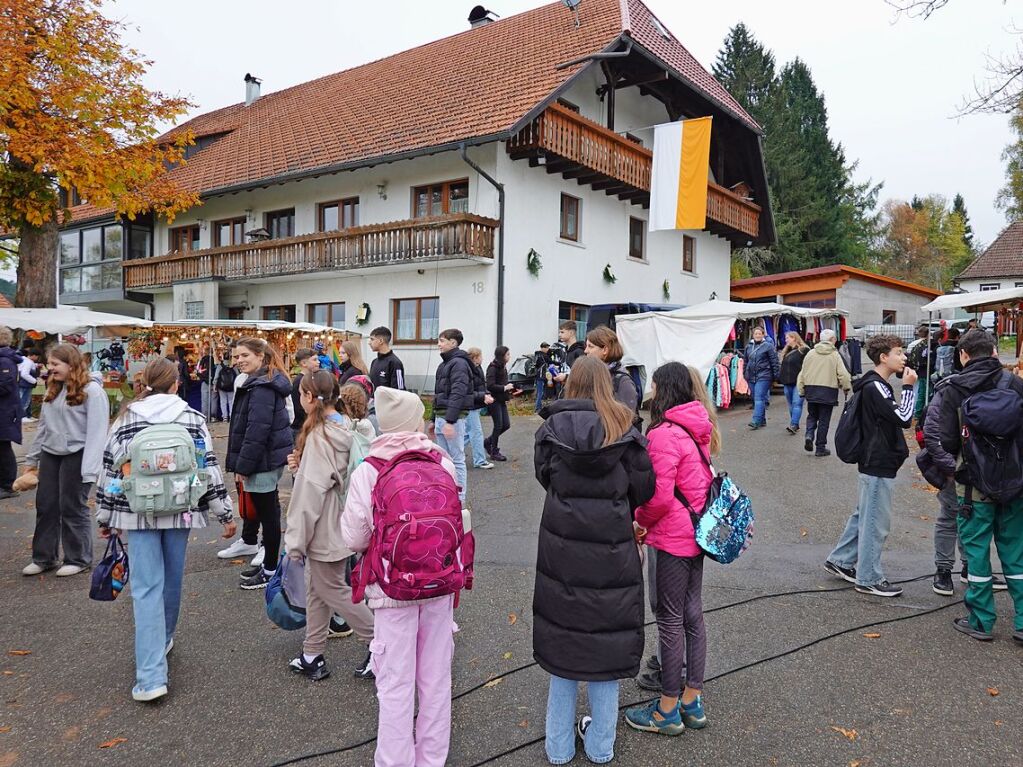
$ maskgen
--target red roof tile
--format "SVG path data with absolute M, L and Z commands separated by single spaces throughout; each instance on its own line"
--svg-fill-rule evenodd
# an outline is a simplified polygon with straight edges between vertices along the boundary
M 247 108 L 242 102 L 198 116 L 169 131 L 166 137 L 188 128 L 198 137 L 225 134 L 170 174 L 186 189 L 207 194 L 265 181 L 273 182 L 319 170 L 338 170 L 468 141 L 505 136 L 586 64 L 560 69 L 556 65 L 607 49 L 625 33 L 710 99 L 756 132 L 758 125 L 673 36 L 664 37 L 653 24 L 654 16 L 640 0 L 589 0 L 579 8 L 580 25 L 559 1 L 344 71 L 262 96 Z M 85 204 L 72 210 L 73 220 L 83 220 L 107 213 Z
M 0 308 L 14 308 L 10 300 L 4 295 L 0 293 Z
M 984 252 L 957 277 L 960 279 L 967 279 L 1023 276 L 1023 221 L 1017 221 L 1006 227 Z

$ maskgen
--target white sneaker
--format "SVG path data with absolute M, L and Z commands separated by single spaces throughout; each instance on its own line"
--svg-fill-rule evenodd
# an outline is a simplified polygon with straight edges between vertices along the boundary
M 22 575 L 27 576 L 34 576 L 40 574 L 44 572 L 44 568 L 36 563 L 34 561 L 28 565 L 24 567 L 22 571 Z
M 79 574 L 85 570 L 85 568 L 81 566 L 67 564 L 60 567 L 55 574 L 58 577 L 64 577 L 73 576 Z
M 246 544 L 242 538 L 238 538 L 226 548 L 218 551 L 217 558 L 228 559 L 255 554 L 257 553 L 258 547 L 255 545 Z
M 262 566 L 264 562 L 265 556 L 265 551 L 264 547 L 260 546 L 250 562 L 250 566 Z
M 132 692 L 132 696 L 135 701 L 142 702 L 149 702 L 167 695 L 168 689 L 166 685 L 162 685 L 150 690 L 141 690 L 137 685 Z
M 173 649 L 174 645 L 174 640 L 175 639 L 171 638 L 165 648 L 165 657 L 169 655 Z
M 22 419 L 22 423 L 33 423 L 37 421 L 37 419 L 33 417 L 23 417 Z

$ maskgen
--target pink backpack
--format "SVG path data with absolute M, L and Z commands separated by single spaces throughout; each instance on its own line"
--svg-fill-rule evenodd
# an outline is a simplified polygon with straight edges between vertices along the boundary
M 464 531 L 461 506 L 455 481 L 443 466 L 440 452 L 426 450 L 408 450 L 387 461 L 372 457 L 365 458 L 379 472 L 372 496 L 374 532 L 368 550 L 353 571 L 353 603 L 362 601 L 368 584 L 378 583 L 386 596 L 399 601 L 421 600 L 455 593 L 457 606 L 459 590 L 473 588 L 474 536 Z

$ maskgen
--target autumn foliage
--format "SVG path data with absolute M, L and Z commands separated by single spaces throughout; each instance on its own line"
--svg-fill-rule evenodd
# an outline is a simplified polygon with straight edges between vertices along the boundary
M 141 82 L 150 62 L 120 41 L 124 25 L 101 16 L 97 0 L 5 0 L 0 12 L 0 228 L 21 231 L 21 261 L 42 258 L 49 246 L 36 248 L 32 237 L 44 228 L 52 234 L 54 248 L 48 257 L 55 258 L 56 227 L 68 218 L 57 188 L 74 189 L 93 206 L 132 218 L 148 210 L 172 219 L 175 214 L 198 203 L 197 196 L 174 185 L 165 174 L 166 167 L 182 162 L 185 146 L 192 141 L 190 134 L 177 135 L 172 143 L 158 143 L 159 125 L 182 115 L 190 104 L 184 99 L 148 89 Z M 19 288 L 23 277 L 19 267 Z

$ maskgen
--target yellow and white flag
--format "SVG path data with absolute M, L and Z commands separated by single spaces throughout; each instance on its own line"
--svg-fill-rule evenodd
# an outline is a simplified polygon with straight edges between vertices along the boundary
M 712 118 L 708 116 L 655 126 L 649 224 L 649 230 L 691 229 L 696 230 L 705 228 Z

